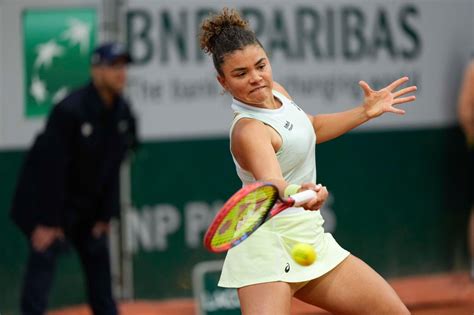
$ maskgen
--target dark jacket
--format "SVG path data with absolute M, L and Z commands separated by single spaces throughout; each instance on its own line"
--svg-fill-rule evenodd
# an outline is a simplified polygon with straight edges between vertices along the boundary
M 70 224 L 100 221 L 108 221 L 113 216 L 119 216 L 119 174 L 120 166 L 128 150 L 137 144 L 135 120 L 126 101 L 119 96 L 111 110 L 107 109 L 100 98 L 96 89 L 92 83 L 73 92 L 52 109 L 43 132 L 37 136 L 32 147 L 26 157 L 12 202 L 11 218 L 28 236 L 38 224 L 49 226 L 63 227 Z

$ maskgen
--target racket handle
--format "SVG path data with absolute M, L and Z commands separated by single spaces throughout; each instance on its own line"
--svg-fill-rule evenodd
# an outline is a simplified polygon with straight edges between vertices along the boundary
M 294 206 L 297 207 L 303 204 L 304 204 L 312 199 L 317 196 L 316 192 L 313 190 L 306 190 L 301 192 L 300 192 L 290 196 L 289 197 L 294 200 Z

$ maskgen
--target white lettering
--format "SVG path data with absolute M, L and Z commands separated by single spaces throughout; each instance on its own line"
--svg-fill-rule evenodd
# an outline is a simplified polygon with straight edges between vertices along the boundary
M 127 217 L 127 245 L 130 250 L 134 252 L 138 249 L 139 245 L 146 250 L 152 250 L 153 248 L 151 233 L 152 213 L 149 207 L 145 207 L 139 212 L 132 208 L 128 213 L 126 219 Z
M 131 208 L 126 216 L 127 220 L 126 243 L 131 252 L 135 252 L 141 249 L 145 251 L 164 251 L 169 250 L 169 237 L 176 234 L 184 234 L 185 246 L 191 249 L 198 249 L 202 247 L 202 241 L 205 232 L 218 211 L 223 205 L 223 201 L 216 201 L 211 204 L 201 201 L 192 201 L 185 204 L 183 213 L 173 205 L 169 204 L 160 204 L 153 206 L 146 206 L 139 210 Z M 326 232 L 334 232 L 336 228 L 336 216 L 332 208 L 334 201 L 332 193 L 321 210 L 321 213 L 325 221 L 324 225 Z
M 155 206 L 154 217 L 155 236 L 154 238 L 155 244 L 155 248 L 159 250 L 166 250 L 168 247 L 168 235 L 169 235 L 177 231 L 180 227 L 181 219 L 179 211 L 172 205 L 166 204 L 162 205 Z
M 211 206 L 204 202 L 191 202 L 186 204 L 185 209 L 185 237 L 187 246 L 191 248 L 197 248 L 202 246 L 202 239 L 204 234 L 213 218 L 215 214 L 222 206 L 222 202 L 218 201 Z

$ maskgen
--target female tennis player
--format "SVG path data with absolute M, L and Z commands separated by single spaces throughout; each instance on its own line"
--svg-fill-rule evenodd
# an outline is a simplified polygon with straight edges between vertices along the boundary
M 244 242 L 228 251 L 219 283 L 221 287 L 237 288 L 243 315 L 290 314 L 291 296 L 327 310 L 334 314 L 410 314 L 395 292 L 385 280 L 365 263 L 338 245 L 330 233 L 325 233 L 321 216 L 318 210 L 329 194 L 324 186 L 316 185 L 315 144 L 333 139 L 366 122 L 387 112 L 404 114 L 403 110 L 393 106 L 415 100 L 415 96 L 405 95 L 416 90 L 415 86 L 397 89 L 409 79 L 400 78 L 381 90 L 374 92 L 364 80 L 359 83 L 365 95 L 363 103 L 354 109 L 339 113 L 313 116 L 307 115 L 297 106 L 284 88 L 272 80 L 272 70 L 267 54 L 246 21 L 242 19 L 238 11 L 226 9 L 209 17 L 201 25 L 200 44 L 203 51 L 211 55 L 217 74 L 217 79 L 224 89 L 233 97 L 232 106 L 235 116 L 230 130 L 231 150 L 238 174 L 244 185 L 257 181 L 272 182 L 286 196 L 302 190 L 314 189 L 318 195 L 301 207 L 289 208 L 266 222 Z M 299 242 L 310 243 L 314 248 L 318 257 L 313 264 L 305 267 L 297 264 L 292 260 L 290 253 L 291 246 Z

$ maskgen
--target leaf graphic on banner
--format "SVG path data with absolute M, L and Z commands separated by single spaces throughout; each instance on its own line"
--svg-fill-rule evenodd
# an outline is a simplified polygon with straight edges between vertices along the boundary
M 37 103 L 41 103 L 45 101 L 47 96 L 47 91 L 45 83 L 38 78 L 38 76 L 34 76 L 32 80 L 32 83 L 30 88 L 30 92 L 32 96 L 33 96 Z
M 70 88 L 64 86 L 54 93 L 53 98 L 53 102 L 56 103 L 60 102 L 69 92 Z
M 46 43 L 40 44 L 37 47 L 38 56 L 37 57 L 35 61 L 35 68 L 40 68 L 43 64 L 46 68 L 50 67 L 51 64 L 54 57 L 59 57 L 63 55 L 64 53 L 64 49 L 60 46 L 58 45 L 54 39 L 52 39 Z
M 60 101 L 73 89 L 85 83 L 89 76 L 89 56 L 91 48 L 95 43 L 96 27 L 96 9 L 52 9 L 50 10 L 28 10 L 24 15 L 24 24 L 26 79 L 25 91 L 26 95 L 25 113 L 27 117 L 46 115 L 52 106 Z
M 69 27 L 61 36 L 63 38 L 69 40 L 72 45 L 79 45 L 80 47 L 81 54 L 85 54 L 88 52 L 90 45 L 90 39 L 91 25 L 88 24 L 80 20 L 72 18 L 68 21 Z

